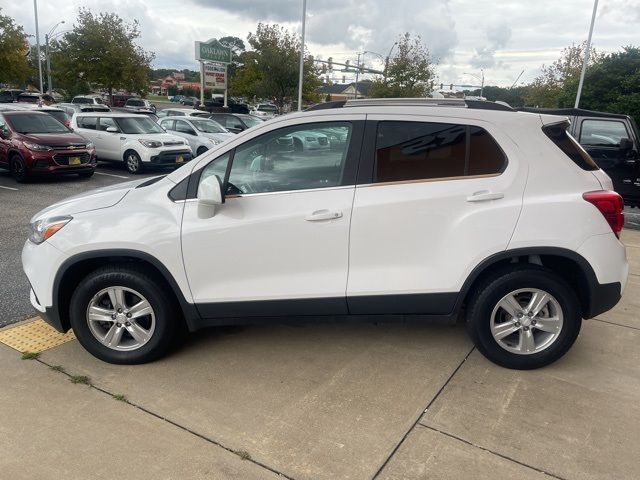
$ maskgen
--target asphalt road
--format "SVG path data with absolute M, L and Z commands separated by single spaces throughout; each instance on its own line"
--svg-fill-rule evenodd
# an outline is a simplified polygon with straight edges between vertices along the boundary
M 157 175 L 164 172 L 154 172 L 134 176 L 118 165 L 101 164 L 91 179 L 81 179 L 73 175 L 66 177 L 36 180 L 32 183 L 17 184 L 6 171 L 0 169 L 0 243 L 1 247 L 0 252 L 0 327 L 33 316 L 34 310 L 29 301 L 29 285 L 21 265 L 21 251 L 28 234 L 28 225 L 30 218 L 42 209 L 67 197 L 93 189 L 134 179 Z
M 32 216 L 42 209 L 67 197 L 89 190 L 133 179 L 156 175 L 160 172 L 154 172 L 143 175 L 133 176 L 117 164 L 101 164 L 96 173 L 91 179 L 80 179 L 74 176 L 39 180 L 29 184 L 17 184 L 6 171 L 0 170 L 0 244 L 2 248 L 0 252 L 0 327 L 33 316 L 34 312 L 29 300 L 29 284 L 22 270 L 20 257 L 22 248 L 28 234 L 28 223 Z M 625 210 L 626 224 L 628 228 L 640 229 L 640 208 Z

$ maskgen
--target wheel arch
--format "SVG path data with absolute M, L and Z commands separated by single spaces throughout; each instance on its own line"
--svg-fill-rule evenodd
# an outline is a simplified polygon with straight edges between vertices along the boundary
M 182 311 L 184 320 L 190 330 L 195 329 L 200 316 L 194 304 L 189 303 L 184 296 L 174 277 L 160 261 L 151 255 L 140 251 L 120 249 L 87 252 L 75 255 L 66 260 L 61 266 L 55 276 L 53 284 L 51 313 L 59 318 L 53 319 L 63 332 L 70 330 L 69 313 L 69 305 L 71 297 L 81 279 L 93 271 L 103 266 L 115 263 L 130 263 L 137 266 L 141 266 L 150 272 L 154 279 L 158 279 L 173 298 Z
M 576 252 L 567 249 L 556 247 L 538 247 L 536 248 L 524 248 L 509 250 L 497 253 L 485 259 L 472 270 L 461 290 L 455 305 L 454 312 L 459 313 L 464 307 L 479 285 L 492 274 L 510 264 L 534 264 L 544 266 L 558 275 L 572 287 L 578 297 L 580 303 L 582 318 L 588 319 L 612 308 L 620 297 L 620 287 L 619 283 L 602 285 L 598 281 L 593 269 L 587 260 Z M 604 296 L 608 298 L 596 298 Z
M 142 158 L 142 157 L 135 148 L 134 148 L 130 146 L 126 146 L 122 155 L 122 158 L 123 162 L 126 162 L 126 158 L 129 153 L 132 152 L 136 154 L 141 160 Z

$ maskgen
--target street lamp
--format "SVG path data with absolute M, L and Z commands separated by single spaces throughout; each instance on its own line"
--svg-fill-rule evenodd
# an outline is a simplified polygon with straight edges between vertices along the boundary
M 584 60 L 579 81 L 578 89 L 575 102 L 574 108 L 578 108 L 579 104 L 585 76 L 587 66 L 589 58 L 592 37 L 598 4 L 598 0 L 594 0 L 594 4 L 588 37 L 585 52 Z
M 481 73 L 481 76 L 479 76 L 475 74 L 465 72 L 464 74 L 472 76 L 480 80 L 481 80 L 481 86 L 480 97 L 483 97 L 484 78 L 484 74 L 483 69 L 480 69 Z
M 51 69 L 50 64 L 49 41 L 51 38 L 53 33 L 58 26 L 66 22 L 64 20 L 57 23 L 45 36 L 45 50 L 47 69 L 47 78 L 48 94 L 52 94 L 53 89 L 52 86 Z
M 298 111 L 302 111 L 302 103 L 303 81 L 304 56 L 305 46 L 305 35 L 306 13 L 306 0 L 303 0 L 302 9 L 302 28 L 301 37 L 300 56 L 299 75 L 298 98 Z
M 42 72 L 41 57 L 39 35 L 39 28 L 38 17 L 37 4 L 37 0 L 34 0 L 34 10 L 35 22 L 36 34 L 37 56 L 39 76 L 39 91 L 41 95 L 43 92 L 43 79 Z

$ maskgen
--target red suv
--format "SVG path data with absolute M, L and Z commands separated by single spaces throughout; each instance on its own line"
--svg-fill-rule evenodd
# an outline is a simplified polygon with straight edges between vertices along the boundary
M 75 173 L 83 177 L 89 177 L 93 175 L 97 163 L 94 145 L 46 113 L 31 111 L 5 111 L 0 113 L 0 167 L 9 169 L 15 179 L 20 182 L 26 181 L 32 176 L 43 174 L 58 174 Z

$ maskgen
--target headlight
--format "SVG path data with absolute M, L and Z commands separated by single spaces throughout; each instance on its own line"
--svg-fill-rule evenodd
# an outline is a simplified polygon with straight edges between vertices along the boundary
M 308 142 L 312 142 L 316 141 L 316 138 L 314 137 L 305 137 L 305 140 Z
M 94 144 L 92 142 L 88 142 L 86 145 L 86 149 L 90 150 L 95 148 Z
M 51 150 L 51 147 L 44 145 L 35 144 L 30 142 L 23 142 L 24 146 L 33 151 L 47 151 Z
M 209 140 L 208 138 L 209 143 L 216 145 L 222 143 L 222 141 L 217 139 L 210 138 Z
M 30 229 L 29 238 L 30 241 L 36 244 L 40 244 L 42 243 L 53 235 L 73 219 L 71 216 L 59 216 L 55 217 L 41 219 L 29 224 Z
M 139 140 L 140 143 L 144 146 L 148 148 L 158 148 L 162 146 L 162 142 L 158 141 L 148 140 Z

